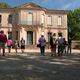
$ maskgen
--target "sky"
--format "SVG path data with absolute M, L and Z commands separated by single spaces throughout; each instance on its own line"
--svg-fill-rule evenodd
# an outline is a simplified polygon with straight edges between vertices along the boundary
M 59 10 L 73 10 L 79 8 L 80 8 L 80 0 L 0 0 L 0 2 L 5 2 L 11 6 L 13 7 L 21 5 L 26 3 L 31 2 L 35 3 L 43 7 L 48 9 Z

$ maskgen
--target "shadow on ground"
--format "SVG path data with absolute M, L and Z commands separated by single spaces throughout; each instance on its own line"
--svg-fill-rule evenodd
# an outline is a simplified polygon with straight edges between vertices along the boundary
M 24 56 L 20 55 L 8 55 L 4 57 L 0 56 L 0 80 L 80 80 L 80 54 L 73 54 L 71 55 L 65 55 L 61 57 L 55 56 L 57 57 L 52 57 L 45 55 L 47 56 L 29 55 Z

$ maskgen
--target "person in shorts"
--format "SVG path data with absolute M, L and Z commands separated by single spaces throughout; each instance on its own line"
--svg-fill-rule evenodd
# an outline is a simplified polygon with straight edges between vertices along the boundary
M 0 33 L 0 49 L 1 47 L 3 51 L 1 52 L 3 52 L 3 56 L 5 56 L 5 45 L 7 41 L 7 38 L 6 33 L 5 35 L 3 29 Z

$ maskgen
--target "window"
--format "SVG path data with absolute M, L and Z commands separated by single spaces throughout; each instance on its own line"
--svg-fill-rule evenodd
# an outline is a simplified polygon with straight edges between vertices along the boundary
M 41 22 L 43 25 L 44 21 L 44 14 L 42 14 L 41 17 Z
M 33 18 L 33 14 L 31 13 L 29 13 L 28 16 L 28 23 L 27 21 L 28 25 L 32 25 Z
M 62 25 L 62 17 L 60 16 L 58 16 L 58 25 Z
M 2 16 L 2 15 L 0 15 L 0 22 L 1 24 Z
M 8 19 L 8 23 L 12 23 L 12 15 L 9 15 Z
M 18 31 L 16 31 L 16 40 L 18 40 Z
M 48 25 L 51 25 L 52 23 L 52 17 L 50 16 L 48 16 Z
M 20 24 L 21 22 L 20 23 L 20 18 L 18 17 L 20 17 L 18 12 L 17 14 L 16 12 L 16 22 Z
M 50 42 L 50 35 L 52 35 L 52 32 L 49 31 L 48 34 L 48 42 Z

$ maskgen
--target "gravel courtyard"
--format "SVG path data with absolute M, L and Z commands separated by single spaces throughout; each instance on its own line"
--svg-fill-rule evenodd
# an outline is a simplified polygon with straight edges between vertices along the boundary
M 7 55 L 3 57 L 4 56 L 0 56 L 0 80 L 80 80 L 80 54 L 78 53 L 74 53 L 70 55 L 68 53 L 68 55 L 66 54 L 60 57 L 58 56 L 54 57 L 54 56 L 52 57 L 49 55 L 42 56 L 38 55 L 30 55 L 26 53 L 17 53 L 19 54 L 11 53 L 7 53 Z

